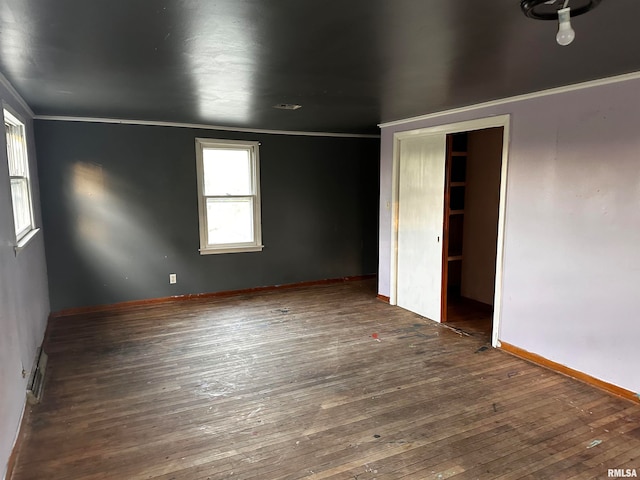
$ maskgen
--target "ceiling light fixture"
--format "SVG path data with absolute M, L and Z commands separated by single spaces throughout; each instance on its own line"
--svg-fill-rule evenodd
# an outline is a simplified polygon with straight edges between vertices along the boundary
M 556 36 L 556 40 L 559 45 L 565 46 L 570 44 L 575 39 L 575 32 L 571 26 L 570 18 L 586 13 L 599 5 L 601 0 L 521 0 L 520 6 L 523 12 L 527 17 L 539 20 L 558 20 L 559 24 L 558 32 Z
M 564 7 L 558 11 L 559 27 L 556 37 L 557 43 L 562 46 L 566 46 L 573 42 L 575 38 L 575 32 L 572 27 L 570 21 L 571 7 Z

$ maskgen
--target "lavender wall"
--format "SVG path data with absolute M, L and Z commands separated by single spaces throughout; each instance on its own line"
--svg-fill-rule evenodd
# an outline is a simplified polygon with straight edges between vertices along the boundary
M 391 185 L 393 133 L 503 114 L 511 114 L 506 203 L 502 314 L 499 339 L 554 361 L 634 392 L 640 392 L 640 370 L 637 366 L 637 340 L 640 336 L 638 287 L 640 282 L 640 78 L 624 81 L 428 119 L 383 128 L 381 149 L 379 293 L 388 296 L 390 291 Z
M 5 133 L 2 127 L 0 135 L 0 477 L 3 477 L 19 426 L 24 405 L 27 379 L 22 377 L 22 370 L 30 371 L 37 348 L 42 342 L 49 310 L 49 303 L 43 235 L 42 229 L 17 256 L 14 251 L 15 239 L 6 153 Z M 41 226 L 38 183 L 32 122 L 29 115 L 6 87 L 0 84 L 0 98 L 26 122 L 31 176 L 36 225 Z

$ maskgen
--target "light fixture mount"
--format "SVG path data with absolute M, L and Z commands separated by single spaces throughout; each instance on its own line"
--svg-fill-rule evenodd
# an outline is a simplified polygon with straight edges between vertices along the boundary
M 570 3 L 571 10 L 569 15 L 573 17 L 581 15 L 593 9 L 599 5 L 602 0 L 570 0 L 570 2 L 565 2 L 565 0 L 521 0 L 520 5 L 523 12 L 527 17 L 539 20 L 558 20 L 558 11 L 564 8 L 565 3 Z

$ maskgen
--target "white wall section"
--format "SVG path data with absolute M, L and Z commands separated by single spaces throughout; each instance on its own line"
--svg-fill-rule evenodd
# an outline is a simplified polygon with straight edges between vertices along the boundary
M 26 397 L 26 385 L 37 348 L 42 342 L 49 313 L 49 301 L 43 236 L 43 231 L 38 232 L 28 245 L 16 255 L 12 206 L 6 154 L 6 143 L 3 123 L 0 139 L 0 478 L 3 478 L 19 427 Z M 3 102 L 19 115 L 25 123 L 27 139 L 34 214 L 36 227 L 41 227 L 41 220 L 35 146 L 33 136 L 33 124 L 30 112 L 23 107 L 24 102 L 13 94 L 4 82 L 0 82 L 0 96 Z M 26 372 L 26 378 L 22 374 L 23 368 Z
M 511 114 L 508 174 L 507 178 L 502 287 L 502 312 L 499 336 L 500 340 L 633 392 L 640 392 L 640 370 L 637 357 L 640 323 L 637 319 L 640 308 L 640 207 L 640 80 L 636 79 L 566 92 L 387 126 L 382 129 L 380 203 L 380 243 L 379 294 L 390 295 L 391 211 L 386 206 L 391 199 L 392 145 L 394 133 L 504 114 Z

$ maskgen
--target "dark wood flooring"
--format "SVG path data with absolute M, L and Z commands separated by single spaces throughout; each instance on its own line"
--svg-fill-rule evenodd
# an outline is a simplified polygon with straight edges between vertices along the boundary
M 375 299 L 374 283 L 364 281 L 125 309 L 53 320 L 46 346 L 49 362 L 43 402 L 29 409 L 13 480 L 121 480 L 318 479 L 350 480 L 499 479 L 574 479 L 607 478 L 608 468 L 640 468 L 640 406 L 486 346 L 485 338 L 467 336 Z
M 490 344 L 491 342 L 493 315 L 493 308 L 489 305 L 484 304 L 456 295 L 448 294 L 447 317 L 446 326 L 453 328 L 463 335 L 475 336 L 482 339 Z

